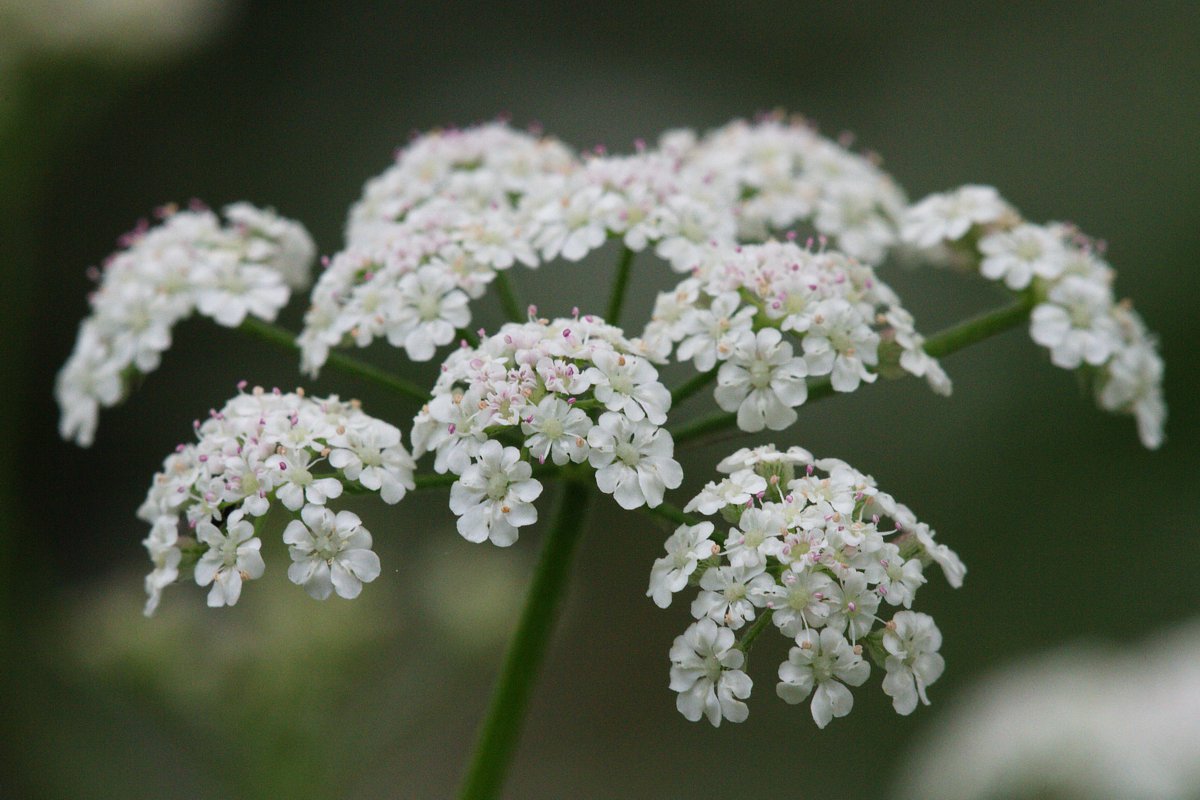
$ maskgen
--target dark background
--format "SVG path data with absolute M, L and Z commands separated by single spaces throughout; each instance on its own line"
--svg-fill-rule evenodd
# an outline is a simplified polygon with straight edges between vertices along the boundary
M 935 616 L 945 636 L 946 675 L 932 690 L 934 706 L 897 718 L 873 675 L 850 716 L 818 732 L 807 712 L 774 697 L 774 667 L 786 651 L 782 640 L 755 647 L 750 720 L 715 730 L 683 721 L 667 688 L 668 646 L 687 624 L 686 602 L 662 613 L 642 594 L 665 535 L 652 521 L 607 502 L 589 524 L 569 600 L 532 705 L 507 795 L 513 798 L 691 797 L 785 791 L 803 796 L 886 796 L 914 738 L 935 727 L 956 692 L 1005 659 L 1080 639 L 1120 642 L 1152 636 L 1197 613 L 1197 303 L 1200 297 L 1200 7 L 1193 3 L 924 4 L 690 3 L 490 6 L 241 2 L 207 42 L 154 61 L 109 53 L 0 58 L 0 194 L 4 259 L 3 555 L 5 687 L 0 706 L 0 795 L 16 797 L 440 797 L 450 795 L 467 756 L 541 537 L 531 530 L 509 551 L 462 542 L 438 492 L 390 508 L 364 501 L 353 505 L 374 533 L 386 570 L 358 601 L 316 604 L 284 580 L 285 548 L 268 542 L 268 574 L 232 610 L 209 612 L 195 586 L 170 589 L 158 618 L 141 618 L 144 527 L 133 514 L 163 456 L 190 432 L 190 421 L 229 397 L 237 379 L 292 388 L 299 379 L 294 359 L 200 320 L 182 325 L 163 365 L 125 405 L 102 414 L 96 445 L 85 451 L 58 440 L 51 385 L 86 310 L 86 269 L 113 250 L 115 237 L 161 202 L 199 197 L 216 207 L 243 198 L 305 222 L 324 254 L 338 250 L 347 207 L 413 131 L 511 114 L 518 126 L 536 121 L 571 145 L 624 151 L 672 126 L 704 129 L 775 107 L 806 114 L 831 135 L 853 130 L 857 147 L 874 150 L 913 199 L 967 182 L 992 183 L 1031 220 L 1069 219 L 1108 243 L 1118 285 L 1159 334 L 1167 363 L 1168 443 L 1156 454 L 1140 449 L 1131 419 L 1106 416 L 1018 330 L 946 360 L 956 393 L 942 400 L 916 381 L 885 383 L 802 410 L 798 424 L 775 440 L 848 460 L 931 523 L 971 568 L 964 588 L 953 592 L 934 573 L 917 606 Z M 1004 300 L 982 281 L 943 272 L 883 268 L 926 333 Z M 613 259 L 608 252 L 587 262 L 514 275 L 522 296 L 554 314 L 604 298 Z M 368 411 L 403 426 L 415 409 L 327 370 L 310 391 L 361 395 Z M 625 318 L 638 320 L 675 276 L 643 256 Z M 688 480 L 671 498 L 681 506 L 735 441 L 681 454 Z M 429 383 L 433 365 L 405 365 L 387 348 L 365 355 Z M 477 303 L 476 318 L 490 326 L 500 315 L 493 297 Z M 298 330 L 303 301 L 295 300 L 282 322 Z M 679 417 L 706 412 L 709 398 L 683 406 Z

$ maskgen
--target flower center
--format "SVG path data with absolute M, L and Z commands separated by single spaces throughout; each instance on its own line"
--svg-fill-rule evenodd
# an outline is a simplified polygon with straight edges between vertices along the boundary
M 293 466 L 288 475 L 291 482 L 299 486 L 307 486 L 312 483 L 313 477 L 310 471 L 301 466 Z
M 713 683 L 717 683 L 723 670 L 719 660 L 715 655 L 710 654 L 704 658 L 704 668 L 708 679 Z
M 1082 329 L 1089 328 L 1092 323 L 1092 314 L 1090 308 L 1082 304 L 1071 306 L 1069 314 L 1073 327 Z
M 629 442 L 620 442 L 615 449 L 615 454 L 618 459 L 628 466 L 636 466 L 640 459 L 638 452 Z
M 321 560 L 330 561 L 338 554 L 339 548 L 333 536 L 329 533 L 323 532 L 314 536 L 314 547 L 313 554 Z
M 437 319 L 440 313 L 440 298 L 433 295 L 423 295 L 418 302 L 418 311 L 423 321 L 429 321 Z
M 507 493 L 509 484 L 508 477 L 502 473 L 497 473 L 489 477 L 487 484 L 487 494 L 490 499 L 497 502 L 502 500 Z
M 751 365 L 749 371 L 751 385 L 757 389 L 762 389 L 769 385 L 771 378 L 771 367 L 767 362 L 760 360 L 755 360 Z
M 1019 243 L 1016 249 L 1016 253 L 1019 258 L 1025 261 L 1033 261 L 1041 256 L 1041 248 L 1038 242 L 1032 239 L 1028 239 Z
M 633 388 L 633 382 L 630 376 L 626 373 L 622 372 L 618 372 L 610 377 L 610 385 L 614 391 L 621 394 L 630 395 Z

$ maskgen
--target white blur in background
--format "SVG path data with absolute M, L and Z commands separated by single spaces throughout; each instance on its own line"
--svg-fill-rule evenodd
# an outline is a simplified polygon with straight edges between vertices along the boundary
M 983 679 L 951 708 L 912 749 L 895 795 L 906 800 L 993 798 L 1108 798 L 1132 800 L 1200 797 L 1200 620 L 1143 640 L 1069 646 L 1011 664 Z
M 180 52 L 200 44 L 221 27 L 235 3 L 228 0 L 0 0 L 0 67 L 27 55 L 76 56 L 108 60 L 149 61 L 178 56 Z

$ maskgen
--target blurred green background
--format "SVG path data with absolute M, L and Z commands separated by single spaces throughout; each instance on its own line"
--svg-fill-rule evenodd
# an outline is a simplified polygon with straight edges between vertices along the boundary
M 818 732 L 804 707 L 785 706 L 772 692 L 783 640 L 756 646 L 750 673 L 757 683 L 748 723 L 712 728 L 683 721 L 667 688 L 668 646 L 689 620 L 684 602 L 662 613 L 643 594 L 665 534 L 652 521 L 605 502 L 592 520 L 507 789 L 509 798 L 699 797 L 777 792 L 809 797 L 886 797 L 914 739 L 935 728 L 954 694 L 1004 660 L 1078 639 L 1128 643 L 1200 614 L 1197 389 L 1200 276 L 1200 4 L 1163 2 L 1022 4 L 713 2 L 496 5 L 278 2 L 176 4 L 143 0 L 114 35 L 63 0 L 3 0 L 0 10 L 0 239 L 3 244 L 3 492 L 0 796 L 17 798 L 446 797 L 454 792 L 541 538 L 534 530 L 508 551 L 463 542 L 436 491 L 392 509 L 357 501 L 386 569 L 359 601 L 316 604 L 284 579 L 285 548 L 268 541 L 268 574 L 230 611 L 209 611 L 195 586 L 171 589 L 158 618 L 141 618 L 144 529 L 133 514 L 164 454 L 189 435 L 191 420 L 227 399 L 238 379 L 291 388 L 299 379 L 293 359 L 205 322 L 183 324 L 163 365 L 125 405 L 102 415 L 96 445 L 84 451 L 58 440 L 51 385 L 86 311 L 86 269 L 113 250 L 115 238 L 161 202 L 198 197 L 215 206 L 244 198 L 305 222 L 324 253 L 336 252 L 347 207 L 413 131 L 510 114 L 518 126 L 536 121 L 571 145 L 623 151 L 671 126 L 708 128 L 776 106 L 808 115 L 831 135 L 850 129 L 915 198 L 967 182 L 992 183 L 1032 220 L 1069 219 L 1108 243 L 1119 284 L 1159 335 L 1167 364 L 1168 442 L 1157 454 L 1140 449 L 1131 419 L 1106 416 L 1018 330 L 946 360 L 955 396 L 941 400 L 916 381 L 886 383 L 803 410 L 796 426 L 775 441 L 850 460 L 931 523 L 971 568 L 964 588 L 953 592 L 935 575 L 918 600 L 945 632 L 946 674 L 931 691 L 935 705 L 898 718 L 876 683 L 857 692 L 854 713 Z M 883 272 L 927 333 L 1003 300 L 994 288 L 960 275 L 886 267 Z M 612 259 L 515 274 L 522 296 L 557 314 L 604 297 Z M 369 411 L 404 426 L 415 409 L 328 370 L 309 390 L 360 395 Z M 639 259 L 626 319 L 640 318 L 674 277 L 648 257 Z M 681 506 L 735 442 L 685 452 L 686 485 L 671 498 Z M 67 43 L 47 44 L 29 8 L 84 24 Z M 433 365 L 406 366 L 386 348 L 367 355 L 429 383 Z M 491 297 L 478 304 L 477 318 L 491 328 L 500 313 Z M 165 44 L 153 46 L 155 23 L 180 24 Z M 684 405 L 681 416 L 707 412 L 709 398 Z M 302 301 L 282 321 L 298 330 Z

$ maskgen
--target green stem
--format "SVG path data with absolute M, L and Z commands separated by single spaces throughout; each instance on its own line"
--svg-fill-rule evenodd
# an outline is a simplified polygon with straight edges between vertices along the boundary
M 605 321 L 614 326 L 619 326 L 619 319 L 624 301 L 632 263 L 635 253 L 628 246 L 623 246 L 618 262 L 615 279 L 611 292 L 609 303 L 605 317 Z
M 494 282 L 503 311 L 510 321 L 520 323 L 528 320 L 528 309 L 522 306 L 505 271 L 497 271 Z
M 1033 295 L 1031 293 L 1024 295 L 1016 303 L 979 315 L 940 332 L 927 339 L 924 348 L 929 355 L 940 358 L 1016 326 L 1028 317 L 1035 303 Z
M 754 640 L 766 626 L 770 623 L 773 613 L 772 609 L 767 608 L 763 610 L 753 624 L 748 628 L 736 647 L 744 652 L 748 652 Z
M 589 493 L 589 485 L 581 480 L 566 480 L 557 517 L 546 538 L 517 628 L 511 640 L 487 714 L 481 726 L 475 749 L 460 795 L 461 800 L 480 800 L 499 797 L 510 763 L 515 752 L 528 701 L 560 607 L 574 553 L 582 530 Z
M 408 380 L 401 378 L 373 365 L 336 351 L 331 351 L 326 361 L 330 366 L 343 372 L 425 403 L 430 397 L 428 391 Z M 281 327 L 253 317 L 247 317 L 240 327 L 242 331 L 252 334 L 265 341 L 293 351 L 299 350 L 295 334 Z
M 940 358 L 946 356 L 1012 328 L 1019 324 L 1028 317 L 1036 300 L 1031 293 L 1022 296 L 1018 302 L 977 316 L 957 324 L 927 338 L 924 348 L 929 355 Z M 736 413 L 720 413 L 678 427 L 670 432 L 677 446 L 709 434 L 728 430 L 736 426 Z M 835 394 L 829 379 L 825 377 L 809 383 L 807 404 Z
M 442 487 L 449 486 L 455 482 L 461 477 L 453 473 L 448 472 L 443 474 L 424 474 L 414 476 L 414 481 L 417 489 Z
M 672 406 L 677 406 L 679 403 L 702 390 L 715 379 L 718 370 L 715 368 L 707 372 L 701 373 L 694 376 L 689 380 L 675 389 L 671 392 Z
M 640 509 L 645 513 L 662 518 L 675 524 L 684 525 L 694 525 L 699 524 L 700 520 L 684 512 L 677 507 L 669 503 L 664 502 L 653 508 L 646 506 Z

